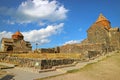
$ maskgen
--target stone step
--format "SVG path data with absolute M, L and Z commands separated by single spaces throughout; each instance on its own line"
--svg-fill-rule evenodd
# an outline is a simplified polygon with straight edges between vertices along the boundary
M 14 68 L 16 65 L 13 64 L 0 62 L 0 65 L 7 66 L 5 68 L 1 68 L 4 69 Z

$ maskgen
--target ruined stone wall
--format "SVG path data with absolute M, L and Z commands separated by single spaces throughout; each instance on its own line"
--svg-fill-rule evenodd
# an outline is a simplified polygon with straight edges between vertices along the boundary
M 60 53 L 60 51 L 59 47 L 54 47 L 56 48 L 44 48 L 38 49 L 38 52 L 43 53 Z
M 55 52 L 54 48 L 42 48 L 38 50 L 38 52 L 43 53 L 54 53 Z
M 74 45 L 71 44 L 70 46 L 69 44 L 67 45 L 61 46 L 60 49 L 60 53 L 80 53 L 82 49 L 80 48 L 82 47 L 77 46 L 73 44 Z
M 71 45 L 65 45 L 60 47 L 60 53 L 79 53 L 84 54 L 88 52 L 89 51 L 98 51 L 105 52 L 106 50 L 106 46 L 103 44 L 85 44 L 87 45 L 81 44 L 77 45 L 73 44 Z

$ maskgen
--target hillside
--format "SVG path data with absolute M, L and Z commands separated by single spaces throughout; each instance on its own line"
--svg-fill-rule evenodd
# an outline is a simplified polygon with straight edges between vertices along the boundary
M 111 57 L 107 57 L 107 58 L 99 62 L 92 64 L 87 65 L 87 66 L 80 70 L 74 71 L 71 73 L 69 73 L 64 75 L 48 78 L 44 80 L 120 80 L 120 75 L 119 77 L 120 71 L 120 52 L 118 52 L 116 53 L 112 56 Z

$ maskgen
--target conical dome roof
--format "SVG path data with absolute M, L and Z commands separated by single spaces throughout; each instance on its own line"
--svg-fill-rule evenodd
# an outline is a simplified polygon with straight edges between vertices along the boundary
M 108 21 L 108 19 L 101 14 L 103 13 L 101 13 L 98 18 L 96 22 L 99 22 L 104 20 Z
M 12 35 L 14 35 L 23 36 L 21 32 L 19 31 L 17 31 L 17 32 Z
M 21 39 L 25 38 L 24 37 L 20 31 L 18 31 L 12 35 L 12 39 L 17 39 L 17 40 Z
M 109 20 L 101 14 L 100 14 L 97 20 L 96 21 L 97 24 L 99 24 L 103 25 L 106 29 L 110 29 L 111 28 Z

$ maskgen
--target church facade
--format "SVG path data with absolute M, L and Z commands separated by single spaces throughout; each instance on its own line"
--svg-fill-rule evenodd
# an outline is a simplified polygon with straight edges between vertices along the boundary
M 18 31 L 12 35 L 12 38 L 2 38 L 1 43 L 1 48 L 3 52 L 28 52 L 32 50 L 32 47 L 30 42 L 29 41 L 25 41 L 24 38 L 24 37 L 20 31 Z

